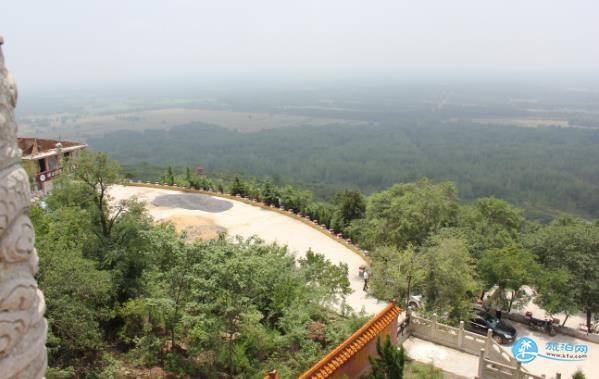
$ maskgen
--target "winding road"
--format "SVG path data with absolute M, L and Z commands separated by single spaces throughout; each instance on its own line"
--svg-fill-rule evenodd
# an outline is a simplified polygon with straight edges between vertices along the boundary
M 363 281 L 358 274 L 360 266 L 367 264 L 362 257 L 330 236 L 290 216 L 239 201 L 201 194 L 180 192 L 180 191 L 156 188 L 116 185 L 110 188 L 109 195 L 116 201 L 135 197 L 139 200 L 145 202 L 150 215 L 157 220 L 171 219 L 178 216 L 183 217 L 195 216 L 213 223 L 225 229 L 229 236 L 239 235 L 245 238 L 257 236 L 266 242 L 286 245 L 291 253 L 297 256 L 303 255 L 309 249 L 322 254 L 334 264 L 343 263 L 348 264 L 350 285 L 353 291 L 345 300 L 357 313 L 363 310 L 368 314 L 374 314 L 381 310 L 386 304 L 366 295 L 363 289 Z

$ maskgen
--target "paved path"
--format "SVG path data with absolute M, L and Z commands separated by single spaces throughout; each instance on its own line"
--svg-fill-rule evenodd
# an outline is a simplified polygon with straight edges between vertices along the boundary
M 366 313 L 375 314 L 387 304 L 366 296 L 363 290 L 363 282 L 358 275 L 359 267 L 365 264 L 363 258 L 332 238 L 298 220 L 273 211 L 250 205 L 237 201 L 199 194 L 192 194 L 163 189 L 128 186 L 113 186 L 110 190 L 110 195 L 116 200 L 126 199 L 135 196 L 140 200 L 146 202 L 150 214 L 157 220 L 178 216 L 194 215 L 203 217 L 226 229 L 230 236 L 239 235 L 246 238 L 256 235 L 265 241 L 270 243 L 275 242 L 282 245 L 287 245 L 290 251 L 296 255 L 303 255 L 310 247 L 313 251 L 324 254 L 332 263 L 347 263 L 349 270 L 349 279 L 353 292 L 347 298 L 347 304 L 359 313 L 363 308 Z
M 474 355 L 466 353 L 414 337 L 409 337 L 403 344 L 409 357 L 419 362 L 431 364 L 447 373 L 453 374 L 453 377 L 475 378 L 478 368 L 478 357 Z

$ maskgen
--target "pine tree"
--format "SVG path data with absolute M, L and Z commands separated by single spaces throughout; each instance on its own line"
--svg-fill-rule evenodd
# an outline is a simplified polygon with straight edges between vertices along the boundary
M 377 340 L 377 344 L 376 346 L 378 357 L 369 357 L 369 361 L 372 367 L 372 371 L 370 375 L 371 379 L 403 379 L 403 371 L 405 363 L 405 352 L 402 345 L 399 350 L 393 345 L 389 336 L 387 335 L 384 343 L 382 345 L 379 337 Z
M 175 181 L 174 176 L 173 170 L 171 166 L 168 166 L 167 174 L 166 176 L 166 180 L 168 185 L 173 185 Z
M 268 180 L 263 185 L 261 197 L 265 204 L 269 205 L 273 204 L 278 207 L 278 194 L 272 183 Z
M 232 195 L 236 195 L 245 196 L 246 194 L 246 189 L 244 185 L 239 178 L 240 177 L 235 176 L 231 189 L 231 193 Z

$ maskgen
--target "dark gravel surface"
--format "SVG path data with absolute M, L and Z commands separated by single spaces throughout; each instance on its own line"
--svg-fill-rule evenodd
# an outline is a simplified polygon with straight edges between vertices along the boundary
M 191 210 L 198 210 L 213 213 L 218 213 L 226 211 L 232 208 L 233 204 L 226 200 L 212 198 L 208 196 L 200 194 L 168 194 L 156 197 L 152 203 L 157 206 L 188 209 Z

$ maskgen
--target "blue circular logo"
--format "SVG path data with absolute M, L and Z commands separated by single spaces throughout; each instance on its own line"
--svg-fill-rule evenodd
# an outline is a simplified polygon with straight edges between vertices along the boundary
M 536 343 L 533 339 L 526 337 L 521 337 L 513 344 L 512 349 L 512 353 L 516 360 L 522 363 L 528 363 L 532 361 L 537 357 L 538 353 L 538 347 Z

